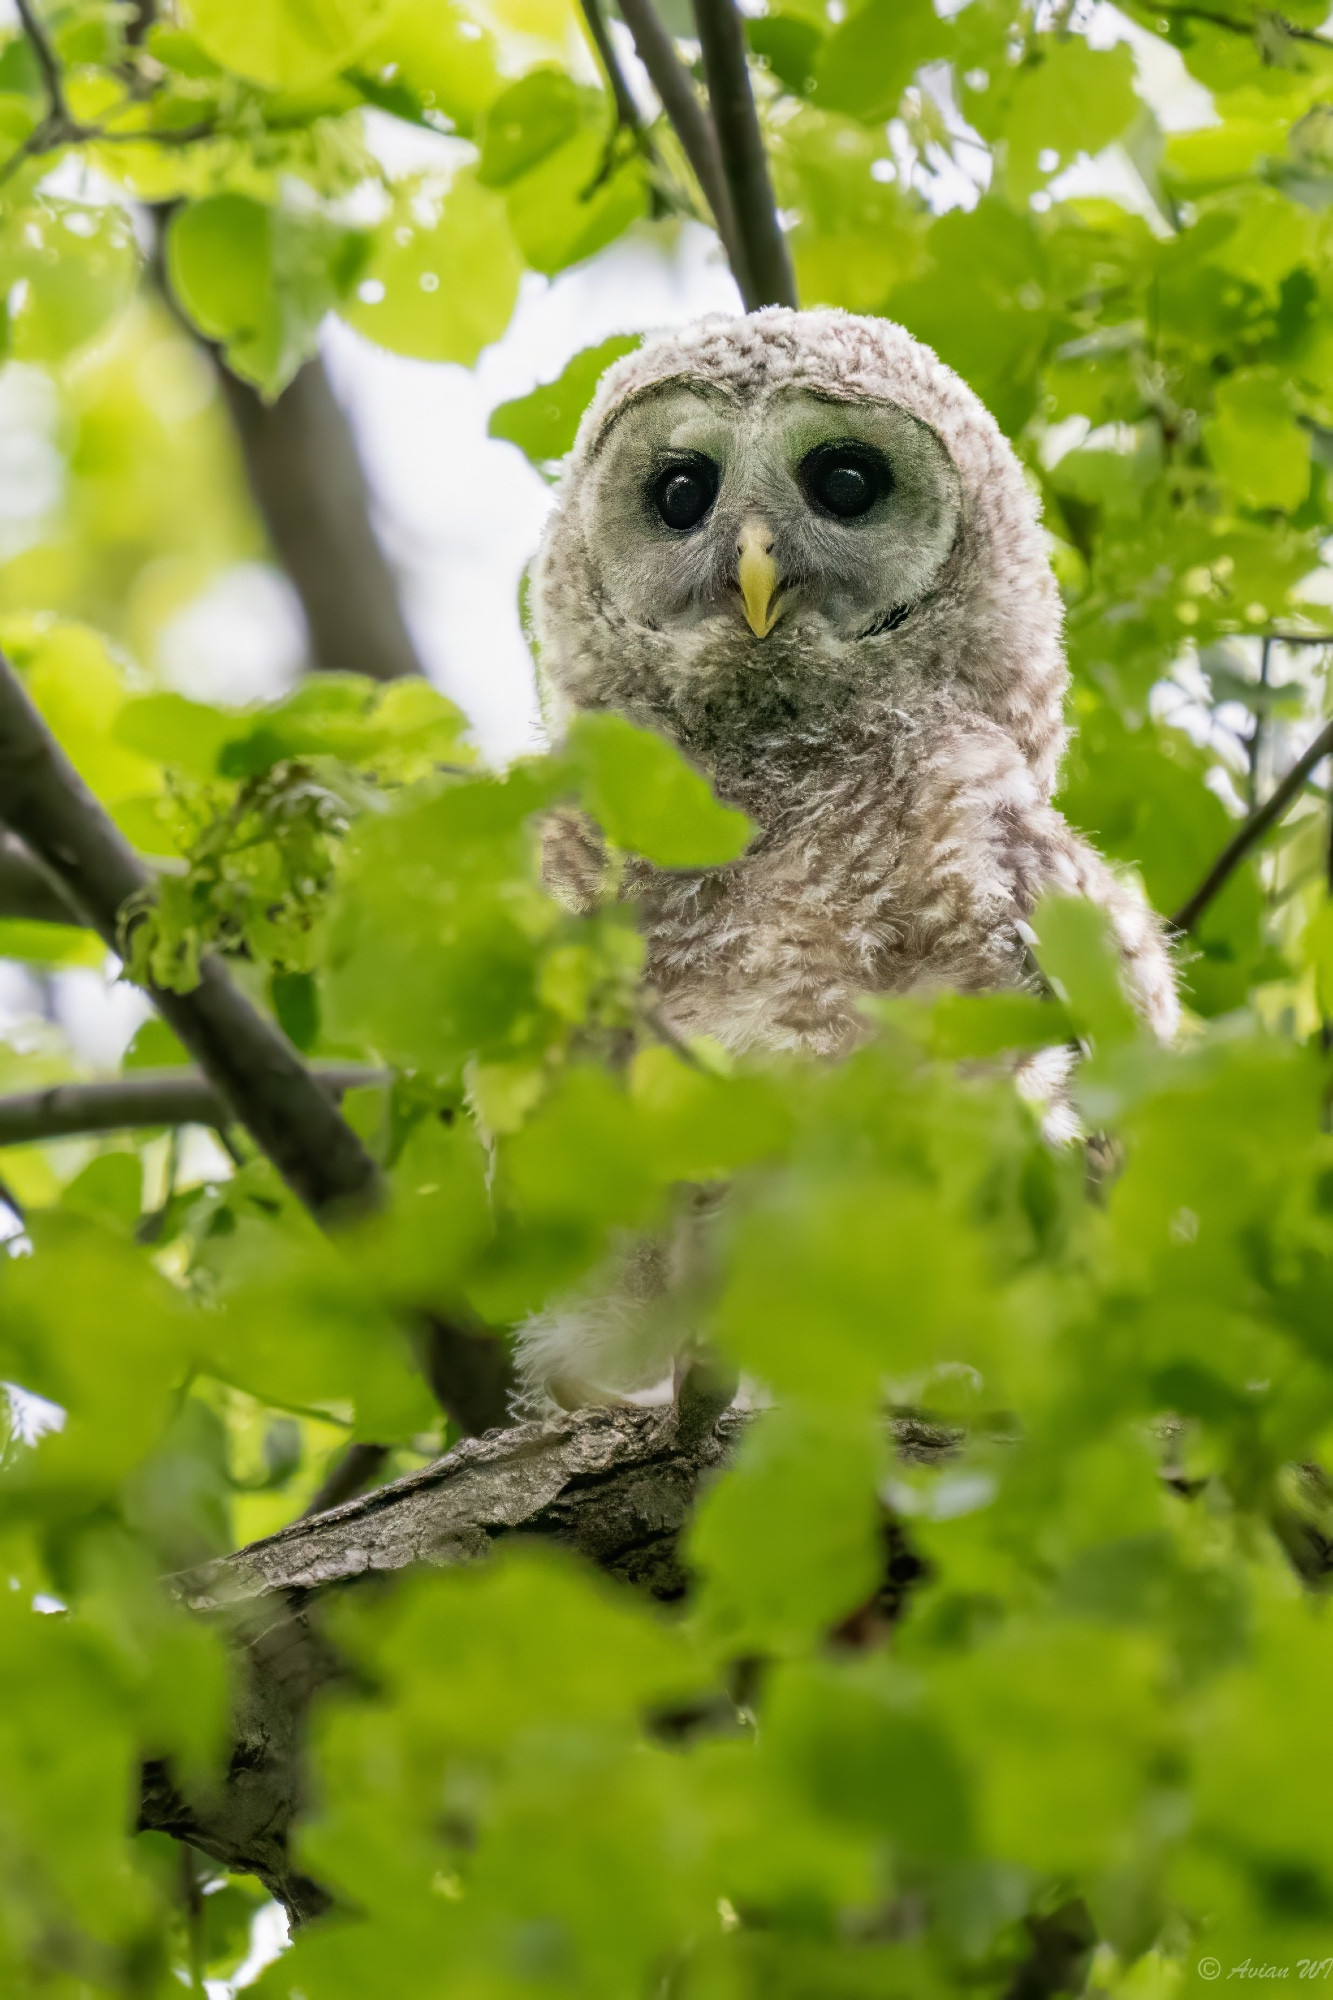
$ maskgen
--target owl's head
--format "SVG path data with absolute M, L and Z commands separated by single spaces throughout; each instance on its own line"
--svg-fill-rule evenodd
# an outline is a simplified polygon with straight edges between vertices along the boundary
M 987 715 L 1014 736 L 1048 785 L 1061 744 L 1060 607 L 1023 472 L 992 419 L 969 389 L 926 348 L 889 322 L 837 313 L 772 309 L 743 319 L 717 316 L 652 341 L 608 370 L 582 426 L 537 568 L 536 611 L 544 674 L 561 708 L 610 707 L 666 730 L 724 779 L 742 783 L 756 758 L 774 775 L 788 752 L 807 762 L 941 696 Z

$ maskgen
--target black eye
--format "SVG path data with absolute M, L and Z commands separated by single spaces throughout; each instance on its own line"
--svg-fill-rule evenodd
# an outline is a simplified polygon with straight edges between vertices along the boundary
M 653 503 L 663 522 L 673 530 L 686 531 L 696 526 L 708 512 L 717 494 L 719 483 L 718 468 L 709 458 L 693 455 L 687 459 L 676 460 L 657 476 L 650 490 Z
M 834 444 L 819 447 L 809 454 L 800 467 L 799 476 L 808 496 L 822 509 L 840 519 L 849 520 L 865 514 L 892 485 L 892 474 L 888 462 L 869 448 L 853 444 Z

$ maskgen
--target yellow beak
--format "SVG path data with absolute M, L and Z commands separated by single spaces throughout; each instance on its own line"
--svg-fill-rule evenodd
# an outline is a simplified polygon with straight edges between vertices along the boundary
M 772 534 L 761 521 L 752 519 L 742 524 L 737 543 L 739 555 L 738 580 L 747 622 L 757 637 L 764 638 L 771 632 L 779 614 L 778 595 L 778 570 L 772 554 Z

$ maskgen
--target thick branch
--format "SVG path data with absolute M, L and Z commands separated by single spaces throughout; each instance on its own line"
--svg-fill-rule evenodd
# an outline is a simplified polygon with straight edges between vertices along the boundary
M 1176 930 L 1185 934 L 1193 929 L 1199 918 L 1243 860 L 1283 815 L 1298 795 L 1315 767 L 1333 750 L 1333 722 L 1329 722 L 1287 773 L 1264 804 L 1247 818 L 1192 895 L 1183 903 L 1170 920 Z
M 703 1422 L 698 1397 L 693 1415 L 671 1407 L 590 1409 L 466 1441 L 433 1465 L 170 1581 L 179 1598 L 198 1614 L 224 1619 L 245 1661 L 235 1719 L 235 1746 L 225 1787 L 205 1798 L 186 1798 L 161 1764 L 146 1770 L 140 1824 L 172 1832 L 232 1868 L 257 1874 L 300 1920 L 326 1906 L 322 1890 L 291 1868 L 287 1838 L 302 1799 L 307 1708 L 313 1695 L 340 1675 L 338 1663 L 319 1633 L 317 1596 L 425 1564 L 445 1566 L 483 1559 L 497 1543 L 516 1536 L 562 1542 L 610 1574 L 662 1601 L 678 1601 L 689 1584 L 679 1553 L 679 1537 L 701 1485 L 724 1464 L 748 1419 L 735 1410 Z M 907 1461 L 934 1462 L 958 1449 L 959 1433 L 924 1419 L 903 1416 L 892 1423 L 897 1449 Z M 920 1564 L 903 1565 L 901 1539 L 892 1538 L 897 1565 L 886 1575 L 887 1615 L 891 1619 Z
M 734 1412 L 689 1442 L 679 1439 L 674 1406 L 587 1409 L 465 1440 L 436 1463 L 317 1517 L 300 1519 L 276 1534 L 173 1580 L 183 1600 L 198 1612 L 220 1610 L 399 1571 L 424 1560 L 437 1565 L 476 1560 L 504 1537 L 518 1533 L 560 1540 L 579 1548 L 599 1566 L 640 1585 L 661 1599 L 675 1599 L 686 1586 L 674 1543 L 703 1472 L 720 1463 L 744 1418 Z
M 653 0 L 621 0 L 621 13 L 633 37 L 638 54 L 710 208 L 747 312 L 763 302 L 754 291 L 712 120 L 697 95 L 693 81 L 677 54 L 672 38 L 655 11 Z
M 678 1598 L 686 1585 L 675 1546 L 699 1481 L 723 1460 L 741 1419 L 731 1415 L 705 1436 L 681 1442 L 670 1409 L 591 1410 L 466 1441 L 436 1464 L 172 1581 L 179 1595 L 195 1611 L 224 1619 L 242 1662 L 234 1718 L 234 1746 L 225 1785 L 204 1797 L 185 1796 L 160 1762 L 145 1769 L 139 1824 L 185 1839 L 229 1868 L 258 1875 L 298 1921 L 326 1908 L 325 1893 L 291 1866 L 288 1832 L 303 1797 L 308 1708 L 313 1695 L 339 1676 L 339 1664 L 321 1634 L 311 1593 L 401 1571 L 423 1560 L 435 1565 L 474 1561 L 511 1535 L 536 1536 L 571 1544 L 600 1566 L 664 1599 Z
M 199 985 L 185 995 L 148 986 L 149 996 L 231 1110 L 306 1205 L 317 1214 L 369 1201 L 377 1183 L 376 1169 L 357 1138 L 285 1037 L 233 984 L 220 959 L 209 953 L 201 963 Z M 151 891 L 150 873 L 78 776 L 37 711 L 9 662 L 0 657 L 0 802 L 6 824 L 24 840 L 112 949 L 125 951 L 122 922 Z
M 0 1098 L 0 1147 L 84 1134 L 162 1126 L 199 1125 L 221 1130 L 235 1121 L 235 1111 L 206 1078 L 191 1069 L 144 1071 L 106 1082 L 61 1084 Z M 311 1075 L 334 1102 L 347 1089 L 385 1081 L 384 1073 L 365 1066 L 340 1065 L 312 1069 Z
M 404 617 L 396 579 L 373 528 L 371 495 L 349 421 L 318 358 L 306 363 L 273 404 L 267 404 L 215 354 L 218 375 L 241 447 L 251 490 L 278 558 L 298 593 L 305 614 L 313 663 L 318 669 L 359 673 L 383 681 L 424 673 Z
M 768 304 L 796 307 L 796 288 L 789 254 L 778 216 L 750 80 L 743 26 L 733 0 L 692 0 L 702 48 L 708 94 L 722 162 L 754 300 L 749 309 Z

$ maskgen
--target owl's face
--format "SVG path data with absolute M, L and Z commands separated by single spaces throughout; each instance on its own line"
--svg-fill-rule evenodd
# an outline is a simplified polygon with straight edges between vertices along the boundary
M 818 626 L 843 641 L 892 631 L 927 597 L 954 544 L 962 512 L 958 474 L 942 442 L 927 425 L 890 401 L 846 400 L 789 383 L 742 392 L 715 381 L 677 379 L 651 384 L 618 407 L 594 448 L 582 500 L 586 545 L 598 551 L 601 590 L 625 622 L 650 631 L 722 638 L 761 649 L 775 628 Z
M 971 390 L 900 326 L 844 313 L 771 308 L 745 317 L 714 316 L 651 339 L 608 369 L 581 426 L 535 570 L 533 604 L 546 709 L 555 730 L 577 709 L 612 709 L 671 737 L 727 795 L 760 818 L 854 754 L 872 760 L 933 704 L 985 719 L 1011 735 L 1044 785 L 1052 783 L 1062 739 L 1062 609 L 1025 476 L 1006 440 Z

